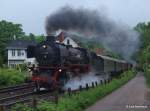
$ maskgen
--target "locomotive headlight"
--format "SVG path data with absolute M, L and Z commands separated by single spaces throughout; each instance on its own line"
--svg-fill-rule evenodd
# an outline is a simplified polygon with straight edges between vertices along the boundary
M 30 72 L 33 70 L 29 69 L 27 70 Z
M 45 45 L 43 45 L 43 48 L 46 49 L 48 47 Z
M 63 71 L 61 70 L 63 69 L 59 69 L 59 72 Z

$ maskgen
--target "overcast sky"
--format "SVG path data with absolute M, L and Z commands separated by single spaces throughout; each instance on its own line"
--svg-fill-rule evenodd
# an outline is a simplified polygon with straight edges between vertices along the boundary
M 132 27 L 136 25 L 139 22 L 150 21 L 150 0 L 0 0 L 0 20 L 7 20 L 12 22 L 19 23 L 23 25 L 23 28 L 26 33 L 30 33 L 31 32 L 35 34 L 45 34 L 45 30 L 44 26 L 45 22 L 45 18 L 52 13 L 53 13 L 60 8 L 66 5 L 71 5 L 71 7 L 76 7 L 74 8 L 82 7 L 86 8 L 99 10 L 101 12 L 117 22 L 122 22 Z

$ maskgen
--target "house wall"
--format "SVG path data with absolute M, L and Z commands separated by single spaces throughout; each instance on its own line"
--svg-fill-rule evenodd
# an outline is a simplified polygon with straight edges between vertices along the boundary
M 78 47 L 78 44 L 70 38 L 68 37 L 66 37 L 63 42 L 65 45 L 71 45 L 73 46 L 71 47 Z M 68 44 L 68 40 L 69 40 L 69 44 Z
M 24 60 L 8 60 L 8 66 L 11 67 L 16 67 L 16 65 L 21 64 L 25 63 L 24 62 Z
M 28 65 L 31 64 L 35 64 L 36 63 L 35 58 L 27 58 L 27 54 L 26 49 L 8 49 L 8 66 L 10 67 L 14 67 L 18 64 L 24 64 L 24 63 Z M 14 53 L 16 54 L 11 54 Z
M 26 51 L 25 49 L 12 49 L 8 50 L 8 60 L 19 60 L 17 59 L 22 60 L 23 60 L 27 58 Z M 12 54 L 14 51 L 14 55 Z
M 23 64 L 27 57 L 26 50 L 24 49 L 8 49 L 8 66 L 13 67 L 18 64 Z

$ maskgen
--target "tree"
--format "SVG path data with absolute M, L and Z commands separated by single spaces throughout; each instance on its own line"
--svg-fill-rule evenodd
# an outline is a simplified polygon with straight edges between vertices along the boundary
M 141 35 L 141 40 L 142 44 L 141 42 L 141 48 L 138 56 L 140 57 L 138 57 L 140 65 L 144 68 L 148 66 L 149 63 L 150 65 L 150 22 L 146 22 L 148 23 L 141 23 L 137 24 L 137 26 L 135 28 L 136 32 L 137 30 Z
M 143 49 L 147 47 L 149 44 L 150 46 L 150 22 L 146 23 L 141 23 L 137 24 L 137 26 L 135 28 L 136 32 L 137 30 L 141 35 L 142 47 Z
M 23 40 L 34 41 L 38 43 L 39 43 L 45 40 L 45 36 L 43 35 L 35 35 L 31 33 L 28 35 L 24 35 L 21 39 Z
M 43 35 L 37 35 L 39 36 L 35 36 L 36 43 L 37 42 L 39 43 L 45 40 L 45 36 Z
M 6 54 L 5 51 L 6 46 L 9 41 L 14 39 L 21 38 L 24 36 L 24 33 L 21 27 L 23 26 L 20 24 L 15 24 L 11 22 L 8 22 L 4 20 L 3 20 L 1 21 L 0 22 L 0 51 L 2 63 L 0 63 L 1 65 L 4 61 L 5 60 L 7 59 L 3 57 L 7 56 L 4 54 Z

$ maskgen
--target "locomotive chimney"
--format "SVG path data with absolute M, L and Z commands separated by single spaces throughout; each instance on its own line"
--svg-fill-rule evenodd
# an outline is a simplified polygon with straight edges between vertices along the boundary
M 47 36 L 46 39 L 47 41 L 51 42 L 55 42 L 55 36 L 49 35 L 51 36 Z

